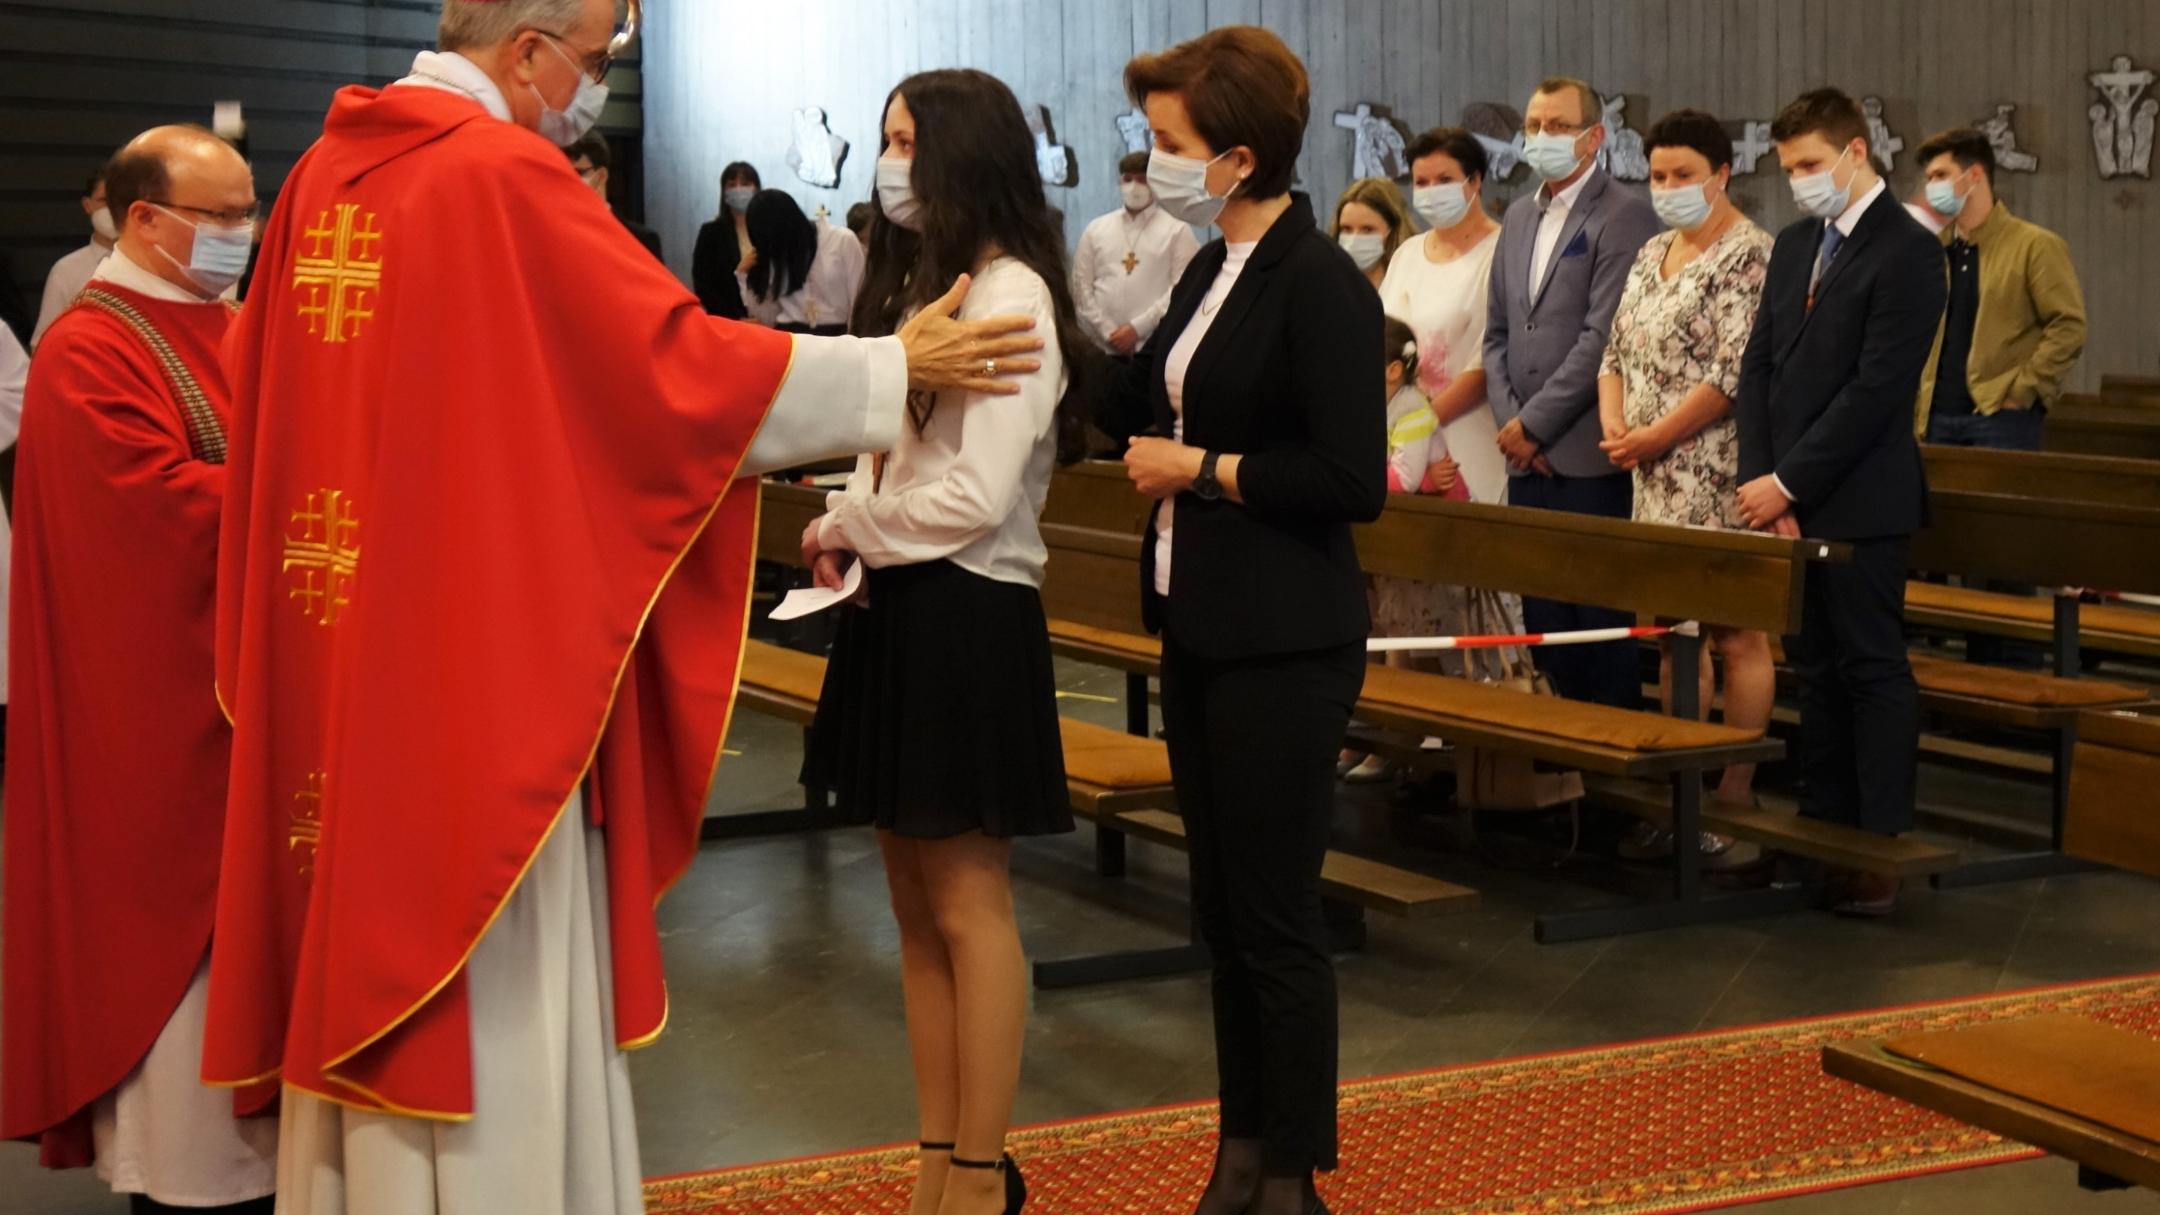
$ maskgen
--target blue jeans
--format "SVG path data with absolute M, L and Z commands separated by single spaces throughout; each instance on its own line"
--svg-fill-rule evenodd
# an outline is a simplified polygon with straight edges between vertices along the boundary
M 1933 414 L 1930 418 L 1926 437 L 1929 443 L 1951 446 L 2023 451 L 2040 451 L 2045 411 L 2040 407 L 2021 409 L 2002 409 L 1991 415 L 1969 414 Z

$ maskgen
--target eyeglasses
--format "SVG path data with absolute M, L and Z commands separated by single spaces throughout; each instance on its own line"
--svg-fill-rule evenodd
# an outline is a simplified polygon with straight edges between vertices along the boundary
M 227 227 L 237 227 L 259 223 L 262 213 L 261 203 L 256 203 L 244 209 L 232 210 L 216 210 L 189 206 L 167 201 L 145 199 L 155 205 L 188 212 L 205 217 Z
M 1558 121 L 1542 122 L 1532 119 L 1524 121 L 1523 130 L 1527 136 L 1536 136 L 1542 133 L 1564 136 L 1579 135 L 1588 128 L 1583 124 Z
M 614 62 L 624 54 L 637 36 L 641 19 L 641 0 L 628 0 L 626 21 L 611 38 L 605 49 L 582 56 L 579 62 L 584 73 L 597 84 L 604 84 Z M 569 46 L 568 40 L 564 35 L 534 26 L 535 31 L 561 45 Z

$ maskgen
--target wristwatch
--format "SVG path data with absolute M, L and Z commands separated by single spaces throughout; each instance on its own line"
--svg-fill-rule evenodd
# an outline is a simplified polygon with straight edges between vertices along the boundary
M 1212 501 L 1221 499 L 1223 495 L 1223 487 L 1218 479 L 1216 471 L 1219 453 L 1209 450 L 1204 456 L 1200 470 L 1191 486 L 1192 493 L 1203 500 Z

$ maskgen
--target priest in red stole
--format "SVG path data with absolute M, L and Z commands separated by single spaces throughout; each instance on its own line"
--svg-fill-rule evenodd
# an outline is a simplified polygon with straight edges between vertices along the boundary
M 233 1095 L 201 1085 L 208 964 L 225 809 L 230 733 L 213 696 L 213 609 L 220 502 L 225 486 L 227 388 L 217 356 L 233 317 L 223 295 L 246 265 L 256 204 L 250 169 L 232 148 L 204 129 L 173 127 L 150 130 L 120 150 L 106 176 L 120 240 L 70 309 L 45 333 L 29 377 L 18 456 L 9 668 L 11 713 L 5 779 L 4 986 L 0 986 L 0 1136 L 38 1139 L 48 1167 L 90 1165 L 140 1211 L 208 1207 L 267 1212 L 275 1173 L 275 1119 L 235 1119 Z
M 203 1078 L 221 1085 L 283 1084 L 280 1209 L 288 1215 L 637 1212 L 642 1207 L 624 1051 L 654 1039 L 668 1018 L 653 907 L 690 863 L 733 696 L 748 608 L 758 490 L 738 477 L 892 443 L 910 391 L 979 384 L 1033 367 L 1025 321 L 953 322 L 962 286 L 891 339 L 810 338 L 717 320 L 627 233 L 557 151 L 597 117 L 617 33 L 615 0 L 444 0 L 440 45 L 394 85 L 339 93 L 321 139 L 294 167 L 266 231 L 248 309 L 226 344 L 234 417 L 218 581 L 217 687 L 236 729 Z

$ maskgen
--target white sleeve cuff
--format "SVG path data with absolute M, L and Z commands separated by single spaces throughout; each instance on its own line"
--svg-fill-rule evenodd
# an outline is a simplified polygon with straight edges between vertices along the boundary
M 1797 503 L 1797 498 L 1774 472 L 1771 476 L 1774 485 L 1789 503 Z
M 837 457 L 890 449 L 899 437 L 907 394 L 906 352 L 897 337 L 873 339 L 796 335 L 788 375 L 772 402 L 764 424 L 737 474 L 749 476 Z

